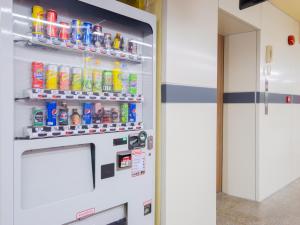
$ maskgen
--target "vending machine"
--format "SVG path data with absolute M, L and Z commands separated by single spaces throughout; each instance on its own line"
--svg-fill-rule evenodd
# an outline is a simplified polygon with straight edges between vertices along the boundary
M 0 0 L 0 60 L 1 64 L 0 101 L 1 105 L 0 122 L 0 225 L 154 225 L 155 181 L 155 81 L 156 67 L 155 63 L 156 41 L 156 18 L 151 14 L 113 0 Z

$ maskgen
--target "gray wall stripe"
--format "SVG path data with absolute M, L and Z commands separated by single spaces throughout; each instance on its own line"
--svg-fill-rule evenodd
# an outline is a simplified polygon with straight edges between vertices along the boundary
M 291 96 L 292 100 L 291 104 L 300 104 L 300 95 L 278 94 L 280 93 L 268 93 L 268 95 L 267 95 L 263 92 L 237 92 L 235 93 L 225 93 L 224 96 L 224 103 L 255 103 L 255 94 L 256 96 L 256 102 L 259 103 L 265 103 L 265 99 L 267 96 L 268 100 L 267 99 L 268 103 L 273 104 L 289 104 L 286 101 L 287 96 Z
M 216 103 L 217 95 L 217 88 L 212 88 L 200 87 L 179 85 L 167 84 L 161 84 L 162 98 L 162 103 Z M 235 92 L 231 93 L 224 93 L 224 103 L 228 104 L 228 103 L 232 104 L 239 103 L 264 103 L 266 96 L 264 92 Z M 295 95 L 275 93 L 268 93 L 268 103 L 273 104 L 289 104 L 286 101 L 287 96 L 291 96 L 292 100 L 291 104 L 300 104 L 300 95 Z
M 161 99 L 163 103 L 216 103 L 217 95 L 217 89 L 215 88 L 198 87 L 168 84 L 164 84 L 161 86 L 162 98 L 163 99 Z
M 255 92 L 237 92 L 235 93 L 224 93 L 224 100 L 223 98 L 224 103 L 255 103 Z

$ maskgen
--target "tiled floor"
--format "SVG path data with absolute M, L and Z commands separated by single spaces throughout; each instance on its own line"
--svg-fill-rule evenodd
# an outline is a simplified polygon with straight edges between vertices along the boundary
M 300 181 L 299 179 L 285 188 L 264 201 L 260 203 L 249 201 L 242 199 L 229 196 L 225 194 L 218 194 L 217 199 L 217 225 L 300 225 Z

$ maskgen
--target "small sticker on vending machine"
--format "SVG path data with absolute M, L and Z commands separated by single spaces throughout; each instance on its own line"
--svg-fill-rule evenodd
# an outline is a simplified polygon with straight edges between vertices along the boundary
M 145 174 L 146 170 L 145 163 L 145 153 L 141 150 L 133 150 L 132 153 L 132 177 L 140 176 Z

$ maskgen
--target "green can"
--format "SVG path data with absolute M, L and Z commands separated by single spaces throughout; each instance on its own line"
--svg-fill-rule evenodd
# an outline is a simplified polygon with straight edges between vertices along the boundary
M 104 72 L 103 70 L 102 80 L 103 78 L 102 84 L 102 88 L 103 92 L 112 92 L 113 88 L 112 90 L 113 86 L 112 75 L 112 71 L 106 70 Z
M 137 93 L 137 74 L 129 74 L 129 93 L 133 95 L 136 95 Z
M 33 119 L 33 126 L 37 127 L 42 126 L 44 126 L 44 113 L 43 109 L 38 108 L 34 107 L 32 111 Z
M 127 123 L 128 121 L 128 108 L 129 110 L 128 105 L 128 103 L 122 103 L 120 109 L 121 107 L 121 123 Z

